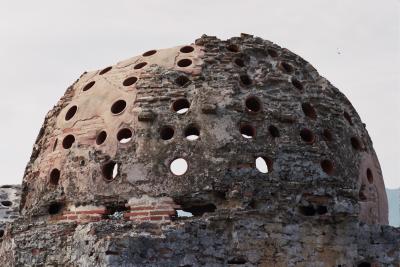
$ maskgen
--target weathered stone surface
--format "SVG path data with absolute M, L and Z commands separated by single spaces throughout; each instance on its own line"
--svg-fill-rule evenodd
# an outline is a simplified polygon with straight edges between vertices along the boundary
M 85 73 L 69 88 L 64 96 L 48 114 L 38 137 L 24 177 L 21 204 L 22 216 L 7 228 L 0 249 L 0 265 L 29 266 L 325 266 L 399 266 L 400 230 L 387 226 L 387 201 L 381 169 L 364 124 L 346 97 L 325 79 L 307 62 L 298 56 L 270 42 L 246 34 L 226 41 L 204 36 L 191 45 L 151 51 L 99 71 Z M 177 159 L 179 169 L 173 169 Z

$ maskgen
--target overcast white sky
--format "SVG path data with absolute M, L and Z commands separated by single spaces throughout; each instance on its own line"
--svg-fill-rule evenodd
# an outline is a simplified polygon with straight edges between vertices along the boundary
M 298 1 L 276 0 L 158 0 L 135 1 L 75 0 L 62 1 L 46 0 L 25 1 L 11 0 L 1 0 L 0 5 L 0 90 L 1 94 L 0 115 L 1 126 L 0 137 L 0 184 L 21 182 L 25 166 L 30 156 L 32 146 L 46 113 L 64 93 L 67 87 L 80 76 L 83 71 L 102 68 L 154 48 L 164 48 L 192 42 L 204 33 L 225 39 L 232 36 L 237 36 L 242 32 L 253 34 L 272 41 L 300 55 L 308 61 L 324 76 L 347 95 L 366 124 L 381 163 L 387 188 L 400 187 L 400 103 L 400 51 L 399 0 L 304 0 Z

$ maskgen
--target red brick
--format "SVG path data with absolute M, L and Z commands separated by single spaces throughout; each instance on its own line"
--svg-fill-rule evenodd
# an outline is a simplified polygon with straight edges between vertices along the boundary
M 162 211 L 150 211 L 150 215 L 173 215 L 175 214 L 175 210 L 166 210 Z
M 124 217 L 130 217 L 141 216 L 145 216 L 149 215 L 149 212 L 145 211 L 146 212 L 132 212 L 126 213 L 125 212 Z
M 92 210 L 80 211 L 76 211 L 76 214 L 106 214 L 106 210 L 102 209 L 104 210 Z
M 145 210 L 153 210 L 156 208 L 153 206 L 130 206 L 130 210 L 134 211 Z
M 163 217 L 161 216 L 150 216 L 150 220 L 155 221 L 159 221 L 163 219 Z

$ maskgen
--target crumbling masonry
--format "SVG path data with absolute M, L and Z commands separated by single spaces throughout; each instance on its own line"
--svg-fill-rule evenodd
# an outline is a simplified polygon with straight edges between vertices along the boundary
M 204 35 L 193 44 L 160 50 L 152 50 L 98 71 L 86 72 L 74 83 L 47 116 L 37 139 L 23 179 L 19 217 L 0 232 L 0 266 L 275 266 L 348 266 L 400 266 L 400 229 L 388 226 L 388 206 L 380 166 L 364 124 L 346 97 L 315 70 L 308 62 L 289 51 L 263 39 L 244 34 L 226 41 Z

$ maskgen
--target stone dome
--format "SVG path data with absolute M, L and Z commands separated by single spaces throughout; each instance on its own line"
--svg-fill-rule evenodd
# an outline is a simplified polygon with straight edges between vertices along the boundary
M 191 44 L 167 49 L 152 50 L 100 70 L 83 73 L 47 115 L 37 140 L 23 180 L 21 207 L 23 215 L 43 219 L 64 221 L 83 220 L 102 220 L 117 215 L 126 220 L 173 220 L 179 217 L 178 211 L 190 212 L 194 217 L 213 212 L 254 210 L 280 218 L 299 220 L 308 216 L 339 219 L 351 215 L 371 224 L 388 224 L 387 200 L 380 166 L 364 124 L 347 98 L 306 61 L 293 53 L 269 41 L 245 35 L 224 41 L 206 35 Z M 156 207 L 162 211 L 151 213 Z

